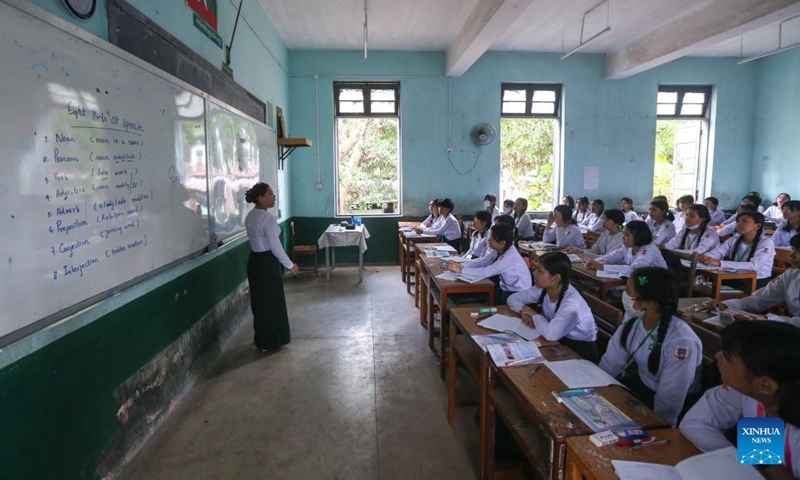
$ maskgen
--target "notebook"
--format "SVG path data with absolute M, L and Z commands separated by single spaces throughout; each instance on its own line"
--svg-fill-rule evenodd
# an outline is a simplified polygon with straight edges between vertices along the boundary
M 524 342 L 509 342 L 497 343 L 486 345 L 486 349 L 496 366 L 501 367 L 505 367 L 544 362 L 544 358 L 535 342 L 530 341 Z
M 713 479 L 764 480 L 752 465 L 743 465 L 738 462 L 736 448 L 732 446 L 726 448 L 694 456 L 680 462 L 674 466 L 618 460 L 612 460 L 616 473 L 621 480 L 709 480 Z
M 512 332 L 527 340 L 534 340 L 540 336 L 539 332 L 535 329 L 526 325 L 518 318 L 500 314 L 495 314 L 477 323 L 478 325 L 487 329 L 502 332 Z
M 577 389 L 560 392 L 560 401 L 595 432 L 640 428 L 633 420 L 614 405 L 593 389 Z

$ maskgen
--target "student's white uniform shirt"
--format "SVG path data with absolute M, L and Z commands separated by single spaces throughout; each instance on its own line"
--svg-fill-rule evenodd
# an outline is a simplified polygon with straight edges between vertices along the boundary
M 599 365 L 606 372 L 615 377 L 623 373 L 629 365 L 628 358 L 633 355 L 630 363 L 636 362 L 640 379 L 649 388 L 655 392 L 654 412 L 675 426 L 677 422 L 677 418 L 683 407 L 687 394 L 700 391 L 700 372 L 702 360 L 702 345 L 700 340 L 687 323 L 677 317 L 672 317 L 662 345 L 659 368 L 656 374 L 651 373 L 648 367 L 648 362 L 651 351 L 650 346 L 657 338 L 657 326 L 649 334 L 639 318 L 628 319 L 636 323 L 629 334 L 625 346 L 621 343 L 624 326 L 620 326 L 609 341 L 607 349 Z
M 682 230 L 685 226 L 685 219 L 684 212 L 677 212 L 674 214 L 675 220 L 672 222 L 676 233 Z
M 665 246 L 666 249 L 688 252 L 692 252 L 696 251 L 700 254 L 704 254 L 715 249 L 719 246 L 719 237 L 717 231 L 712 228 L 707 227 L 701 238 L 698 233 L 702 227 L 698 227 L 693 234 L 690 230 L 683 243 L 680 241 L 684 239 L 685 228 L 675 235 Z
M 646 222 L 650 229 L 653 237 L 652 243 L 655 245 L 661 245 L 666 243 L 676 235 L 676 228 L 671 220 L 665 219 L 661 224 L 656 227 L 653 219 L 649 218 Z
M 598 215 L 594 213 L 591 213 L 579 224 L 585 227 L 590 231 L 597 232 L 602 232 L 604 229 L 602 220 L 603 216 L 602 214 Z
M 785 219 L 782 213 L 782 209 L 776 205 L 772 205 L 766 209 L 763 213 L 767 220 L 772 221 L 779 223 Z
M 469 250 L 465 254 L 465 256 L 470 255 L 475 258 L 479 258 L 485 255 L 489 248 L 488 241 L 491 233 L 487 230 L 482 237 L 477 231 L 473 234 Z
M 448 214 L 446 218 L 441 214 L 439 223 L 435 225 L 431 228 L 426 230 L 426 233 L 433 235 L 443 235 L 447 241 L 455 240 L 461 237 L 461 230 L 457 219 L 452 214 Z
M 625 219 L 625 223 L 636 220 L 642 220 L 634 210 L 628 210 L 630 211 L 624 212 L 623 211 Z
M 787 317 L 768 313 L 768 319 L 790 323 L 800 328 L 800 269 L 790 268 L 773 280 L 763 288 L 759 289 L 749 296 L 739 299 L 726 300 L 723 303 L 732 308 L 755 313 L 762 313 L 773 306 L 785 302 L 792 317 Z
M 581 212 L 576 208 L 573 213 L 573 218 L 576 222 L 579 225 L 591 215 L 591 213 L 589 209 L 588 208 L 583 212 Z
M 440 225 L 443 220 L 442 215 L 435 217 L 431 214 L 423 221 L 419 228 L 426 231 L 436 228 Z M 427 222 L 432 222 L 430 227 L 426 226 Z
M 738 252 L 735 253 L 734 260 L 723 260 L 730 255 L 739 235 L 730 238 L 724 243 L 707 254 L 710 257 L 721 261 L 721 268 L 755 271 L 758 279 L 771 277 L 775 251 L 773 241 L 765 235 L 762 235 L 757 245 L 749 247 L 757 249 L 751 260 L 747 261 L 749 254 L 749 248 L 745 251 L 741 244 Z
M 604 255 L 617 249 L 623 247 L 622 238 L 622 232 L 620 231 L 613 235 L 610 235 L 608 231 L 604 231 L 594 244 L 590 250 L 584 251 L 596 255 Z
M 758 205 L 757 210 L 758 212 L 763 214 L 764 212 L 764 207 L 762 205 Z
M 718 209 L 714 210 L 710 210 L 709 212 L 711 219 L 708 226 L 714 226 L 721 225 L 725 220 L 725 213 Z
M 738 213 L 735 213 L 729 217 L 722 222 L 723 227 L 724 226 L 732 223 L 736 224 L 735 223 L 738 216 Z
M 532 224 L 530 217 L 526 211 L 519 218 L 515 220 L 516 227 L 518 231 L 518 236 L 521 238 L 529 238 L 534 236 Z
M 466 262 L 462 264 L 462 273 L 468 276 L 483 278 L 488 278 L 496 275 L 500 275 L 500 288 L 505 291 L 516 292 L 532 287 L 532 279 L 530 270 L 515 247 L 511 246 L 505 253 L 498 258 L 496 251 L 491 250 L 492 254 L 488 254 L 477 259 Z
M 565 337 L 573 340 L 584 341 L 596 341 L 597 327 L 590 308 L 579 292 L 571 285 L 569 285 L 562 299 L 560 307 L 556 310 L 557 303 L 550 300 L 549 295 L 546 294 L 541 307 L 545 315 L 535 314 L 533 319 L 536 330 L 545 338 L 550 341 L 557 341 Z M 508 298 L 507 303 L 512 310 L 519 313 L 523 306 L 537 303 L 541 295 L 542 289 L 534 286 L 528 289 L 515 293 Z
M 775 231 L 772 236 L 772 239 L 775 246 L 781 246 L 786 247 L 790 246 L 790 241 L 792 237 L 800 232 L 800 228 L 792 229 L 785 231 L 788 221 L 784 220 Z
M 500 210 L 495 206 L 490 212 L 491 213 L 491 217 L 492 225 L 494 224 L 494 220 L 501 214 Z
M 253 209 L 247 215 L 245 219 L 245 226 L 252 252 L 260 252 L 271 251 L 281 264 L 288 269 L 291 269 L 294 264 L 286 254 L 279 239 L 280 229 L 275 218 L 265 210 L 261 209 Z
M 668 267 L 659 249 L 653 243 L 640 247 L 638 253 L 634 255 L 632 248 L 625 248 L 624 246 L 613 251 L 596 259 L 600 263 L 604 265 L 604 270 L 620 273 L 624 275 L 628 275 L 637 268 L 651 266 L 666 268 Z
M 543 241 L 549 243 L 555 243 L 559 248 L 574 247 L 582 249 L 585 248 L 585 243 L 580 228 L 576 225 L 570 224 L 565 227 L 558 227 L 554 224 L 543 233 Z
M 735 221 L 727 224 L 723 224 L 723 226 L 717 230 L 718 235 L 719 237 L 728 236 L 732 235 L 736 233 L 736 228 L 737 224 Z
M 739 420 L 744 417 L 759 417 L 759 402 L 725 385 L 721 385 L 716 387 L 709 389 L 687 413 L 682 420 L 680 426 L 680 432 L 699 449 L 704 452 L 712 451 L 732 446 L 723 433 L 736 426 Z M 791 458 L 791 471 L 794 478 L 800 478 L 800 426 L 785 424 L 784 434 L 786 450 L 783 457 L 787 460 Z

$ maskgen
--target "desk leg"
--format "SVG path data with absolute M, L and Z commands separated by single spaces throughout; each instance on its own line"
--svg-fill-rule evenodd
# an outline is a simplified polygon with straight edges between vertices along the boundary
M 433 296 L 431 289 L 429 287 L 428 302 L 428 310 L 427 319 L 428 331 L 428 344 L 429 348 L 435 352 L 434 340 L 435 334 L 434 309 L 435 302 Z
M 440 339 L 440 379 L 445 380 L 447 371 L 449 346 L 449 331 L 450 325 L 449 310 L 447 307 L 447 294 L 442 290 L 440 312 L 441 316 Z
M 570 447 L 567 452 L 566 461 L 566 471 L 565 480 L 582 480 L 583 476 L 580 467 L 576 461 L 574 461 L 575 454 Z
M 404 283 L 406 280 L 404 266 L 405 268 L 405 262 L 404 243 L 402 238 L 398 235 L 399 254 L 399 258 L 398 256 L 400 266 L 401 274 L 401 278 Z
M 456 354 L 453 348 L 450 348 L 448 356 L 449 375 L 448 382 L 448 423 L 453 426 L 456 407 Z M 455 322 L 451 322 L 450 327 L 449 338 L 453 338 L 457 335 L 457 331 Z
M 485 478 L 484 462 L 485 462 L 487 446 L 487 435 L 486 431 L 488 418 L 490 379 L 489 355 L 485 352 L 481 353 L 480 370 L 480 377 L 479 381 L 480 395 L 480 443 L 479 456 L 481 464 L 481 478 Z
M 361 247 L 356 247 L 359 248 L 359 282 L 363 282 L 363 253 L 360 248 Z
M 424 281 L 419 285 L 420 291 L 419 293 L 420 297 L 420 303 L 419 307 L 420 311 L 419 318 L 420 325 L 428 327 L 427 317 L 428 311 L 428 289 L 427 285 Z
M 750 296 L 751 295 L 757 290 L 757 278 L 753 277 L 755 278 L 752 278 L 749 291 L 747 292 Z
M 483 435 L 482 444 L 484 447 L 481 460 L 482 471 L 484 480 L 493 480 L 494 476 L 495 439 L 495 410 L 491 402 L 488 402 L 485 410 L 485 417 L 482 430 Z
M 326 274 L 326 281 L 330 281 L 330 274 L 331 270 L 330 263 L 330 246 L 327 246 L 325 249 Z
M 331 251 L 331 269 L 335 269 L 336 267 L 335 251 L 336 251 L 334 247 Z
M 722 280 L 720 275 L 714 275 L 713 289 L 712 294 L 712 298 L 718 301 L 721 300 L 721 292 Z

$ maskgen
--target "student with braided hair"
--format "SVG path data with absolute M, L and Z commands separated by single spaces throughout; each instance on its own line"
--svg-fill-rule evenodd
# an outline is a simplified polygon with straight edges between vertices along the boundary
M 731 238 L 714 250 L 699 257 L 699 261 L 712 266 L 732 269 L 754 271 L 757 275 L 757 287 L 761 288 L 767 285 L 771 279 L 773 262 L 775 254 L 773 241 L 763 234 L 764 218 L 763 214 L 756 212 L 745 212 L 739 214 L 737 220 L 737 235 Z
M 590 231 L 597 232 L 603 232 L 603 222 L 602 220 L 605 208 L 604 203 L 602 199 L 594 199 L 591 204 L 591 213 L 578 225 L 585 227 Z
M 631 271 L 637 268 L 648 266 L 668 267 L 658 247 L 652 244 L 652 234 L 648 226 L 644 221 L 629 221 L 625 226 L 622 235 L 622 247 L 587 262 L 587 267 L 596 270 L 605 270 L 623 275 L 629 275 Z
M 511 309 L 520 314 L 524 323 L 535 328 L 545 338 L 550 341 L 557 341 L 569 347 L 584 358 L 595 363 L 600 359 L 596 343 L 597 327 L 590 308 L 579 292 L 569 282 L 572 265 L 567 255 L 561 252 L 551 252 L 542 255 L 533 272 L 535 285 L 528 289 L 515 293 L 508 298 L 508 304 Z
M 585 248 L 585 242 L 582 234 L 573 216 L 571 207 L 564 205 L 557 205 L 549 216 L 547 227 L 543 235 L 543 241 L 549 243 L 554 243 L 560 248 L 574 247 L 582 249 Z
M 683 213 L 684 219 L 684 228 L 668 242 L 666 243 L 665 248 L 684 252 L 692 252 L 696 251 L 700 254 L 704 254 L 715 249 L 719 246 L 719 238 L 717 232 L 708 226 L 711 220 L 710 213 L 704 205 L 694 204 L 685 209 Z
M 732 446 L 725 433 L 736 426 L 742 417 L 777 417 L 784 421 L 783 464 L 760 466 L 760 474 L 769 479 L 785 479 L 800 478 L 800 365 L 800 328 L 776 322 L 754 321 L 745 321 L 731 324 L 722 331 L 722 350 L 715 356 L 724 385 L 709 389 L 687 413 L 680 425 L 681 433 L 702 451 L 711 451 Z
M 687 323 L 675 316 L 678 304 L 679 290 L 676 278 L 669 270 L 657 267 L 645 267 L 634 270 L 628 279 L 626 295 L 632 303 L 634 315 L 626 320 L 622 328 L 618 328 L 610 340 L 599 366 L 612 376 L 616 377 L 661 417 L 675 425 L 689 395 L 700 391 L 700 372 L 702 360 L 702 343 Z
M 473 227 L 474 231 L 471 238 L 470 247 L 464 256 L 471 259 L 479 258 L 486 254 L 491 250 L 488 245 L 489 231 L 491 227 L 492 213 L 486 210 L 479 210 L 474 213 L 473 222 Z

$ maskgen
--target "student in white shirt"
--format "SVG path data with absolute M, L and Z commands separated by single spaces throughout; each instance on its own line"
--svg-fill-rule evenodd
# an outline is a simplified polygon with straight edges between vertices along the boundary
M 418 228 L 423 229 L 423 230 L 433 228 L 435 224 L 439 221 L 440 216 L 439 215 L 438 205 L 439 199 L 432 199 L 429 203 L 428 209 L 429 208 L 430 215 L 422 222 Z
M 438 203 L 439 214 L 441 218 L 440 221 L 431 228 L 425 229 L 416 229 L 416 233 L 426 233 L 430 235 L 442 236 L 443 240 L 459 252 L 461 251 L 461 229 L 458 221 L 451 213 L 454 207 L 454 203 L 448 198 L 440 199 Z
M 480 210 L 475 212 L 473 220 L 473 231 L 469 249 L 463 256 L 473 259 L 482 257 L 490 251 L 488 244 L 490 234 L 489 230 L 492 220 L 491 213 L 485 210 Z
M 653 239 L 652 243 L 655 245 L 663 245 L 676 235 L 676 229 L 672 222 L 674 217 L 669 210 L 669 206 L 666 201 L 659 200 L 655 200 L 650 203 L 649 216 L 646 222 L 651 231 Z
M 728 307 L 738 310 L 760 314 L 777 305 L 785 303 L 790 314 L 790 317 L 769 313 L 765 315 L 753 315 L 749 317 L 785 322 L 800 327 L 800 235 L 795 235 L 791 240 L 792 251 L 790 258 L 793 268 L 789 268 L 782 274 L 772 280 L 764 287 L 759 289 L 749 296 L 737 299 L 726 300 L 722 302 L 712 301 L 708 308 L 712 311 L 716 310 L 725 311 Z
M 631 221 L 640 220 L 639 216 L 633 209 L 633 202 L 632 198 L 628 197 L 623 197 L 620 202 L 621 209 L 626 219 L 626 223 Z
M 781 222 L 784 218 L 782 211 L 783 207 L 785 203 L 791 200 L 791 196 L 787 193 L 780 193 L 776 198 L 775 202 L 763 212 L 766 219 L 777 223 Z
M 500 214 L 500 210 L 496 207 L 497 197 L 493 194 L 489 193 L 484 196 L 484 206 L 491 215 L 491 222 L 493 222 L 496 217 Z
M 533 272 L 535 286 L 516 293 L 507 298 L 510 309 L 520 314 L 524 323 L 535 328 L 548 341 L 557 341 L 570 348 L 584 358 L 596 364 L 600 359 L 596 343 L 597 327 L 590 308 L 579 292 L 568 282 L 572 267 L 571 262 L 565 253 L 551 252 L 541 256 Z
M 584 196 L 579 196 L 576 202 L 576 207 L 573 212 L 573 217 L 572 217 L 577 225 L 581 225 L 590 215 L 589 206 L 589 202 L 588 198 Z
M 758 191 L 749 191 L 744 197 L 751 200 L 756 205 L 758 213 L 764 213 L 764 208 L 762 204 L 763 202 L 761 195 Z
M 604 228 L 603 232 L 593 245 L 591 249 L 581 249 L 573 247 L 566 249 L 566 253 L 581 253 L 597 257 L 611 252 L 623 246 L 622 238 L 622 234 L 624 219 L 624 215 L 620 210 L 614 209 L 605 210 L 602 220 Z
M 580 223 L 581 226 L 586 227 L 589 231 L 598 232 L 603 232 L 603 223 L 602 219 L 604 210 L 605 210 L 603 199 L 596 199 L 592 201 L 590 208 L 591 211 L 584 221 Z
M 658 247 L 652 244 L 652 235 L 646 223 L 642 221 L 632 221 L 625 224 L 622 235 L 623 247 L 587 262 L 587 267 L 597 270 L 605 270 L 619 273 L 623 275 L 629 275 L 634 269 L 647 266 L 668 267 Z
M 784 203 L 782 213 L 784 219 L 779 225 L 773 234 L 772 239 L 776 247 L 784 247 L 789 246 L 791 238 L 800 232 L 800 201 L 794 200 L 789 200 Z
M 775 251 L 772 240 L 763 234 L 764 215 L 757 212 L 746 212 L 738 215 L 737 228 L 738 235 L 731 238 L 714 250 L 699 257 L 699 261 L 709 265 L 728 269 L 747 270 L 756 272 L 758 289 L 763 287 L 770 281 Z
M 684 219 L 686 210 L 692 205 L 694 204 L 694 197 L 691 195 L 685 195 L 677 199 L 676 204 L 676 208 L 673 221 L 672 221 L 676 232 L 680 232 L 684 227 Z
M 569 206 L 570 208 L 574 210 L 575 208 L 575 201 L 572 196 L 568 195 L 563 197 L 561 201 L 561 205 Z
M 583 236 L 572 215 L 572 211 L 568 206 L 562 205 L 557 205 L 549 216 L 547 227 L 543 235 L 543 241 L 547 243 L 555 243 L 559 248 L 574 247 L 582 249 L 586 247 Z
M 490 229 L 489 246 L 495 252 L 473 260 L 462 263 L 451 262 L 447 264 L 448 270 L 476 278 L 488 278 L 499 276 L 498 287 L 495 291 L 495 304 L 503 305 L 511 294 L 531 287 L 532 284 L 530 270 L 513 244 L 514 240 L 514 228 L 500 222 Z
M 744 417 L 776 417 L 785 422 L 784 433 L 783 464 L 759 466 L 760 473 L 768 479 L 785 479 L 800 478 L 800 367 L 800 328 L 776 322 L 747 321 L 733 323 L 722 331 L 722 350 L 715 356 L 724 385 L 709 389 L 686 414 L 680 425 L 681 433 L 702 451 L 706 452 L 732 446 L 724 433 L 737 426 L 738 421 Z
M 721 225 L 725 220 L 725 213 L 718 209 L 719 201 L 716 197 L 708 197 L 704 199 L 704 204 L 708 210 L 710 215 L 711 220 L 708 225 L 712 227 Z
M 275 194 L 267 183 L 259 182 L 247 191 L 245 195 L 246 203 L 255 203 L 255 208 L 248 213 L 245 219 L 245 226 L 251 249 L 247 264 L 247 275 L 250 294 L 251 308 L 254 319 L 254 340 L 256 348 L 262 351 L 276 350 L 290 342 L 290 329 L 282 279 L 281 264 L 294 276 L 299 272 L 298 266 L 291 261 L 284 251 L 279 237 L 280 229 L 274 216 L 270 215 L 267 210 L 275 206 Z
M 527 199 L 520 197 L 514 203 L 514 216 L 518 238 L 526 240 L 533 239 L 534 233 L 530 217 L 527 213 L 528 202 Z
M 692 252 L 696 251 L 700 254 L 704 254 L 718 247 L 719 245 L 719 238 L 717 232 L 708 226 L 710 219 L 710 215 L 708 210 L 704 205 L 694 204 L 685 209 L 684 214 L 684 228 L 667 243 L 664 248 L 685 252 Z
M 719 237 L 727 237 L 736 233 L 737 218 L 740 213 L 749 212 L 756 212 L 756 206 L 749 203 L 744 203 L 739 206 L 734 214 L 726 220 L 724 221 L 722 225 L 717 231 Z
M 702 343 L 688 324 L 675 315 L 678 307 L 679 289 L 675 276 L 667 269 L 656 267 L 645 267 L 634 270 L 628 279 L 626 293 L 635 316 L 628 318 L 622 327 L 617 329 L 611 339 L 599 365 L 606 372 L 616 377 L 656 413 L 675 426 L 689 394 L 699 393 L 702 356 Z M 629 370 L 634 364 L 637 368 Z
M 515 202 L 513 200 L 508 199 L 504 200 L 503 205 L 502 214 L 507 215 L 511 215 L 513 218 L 514 212 L 514 206 Z

